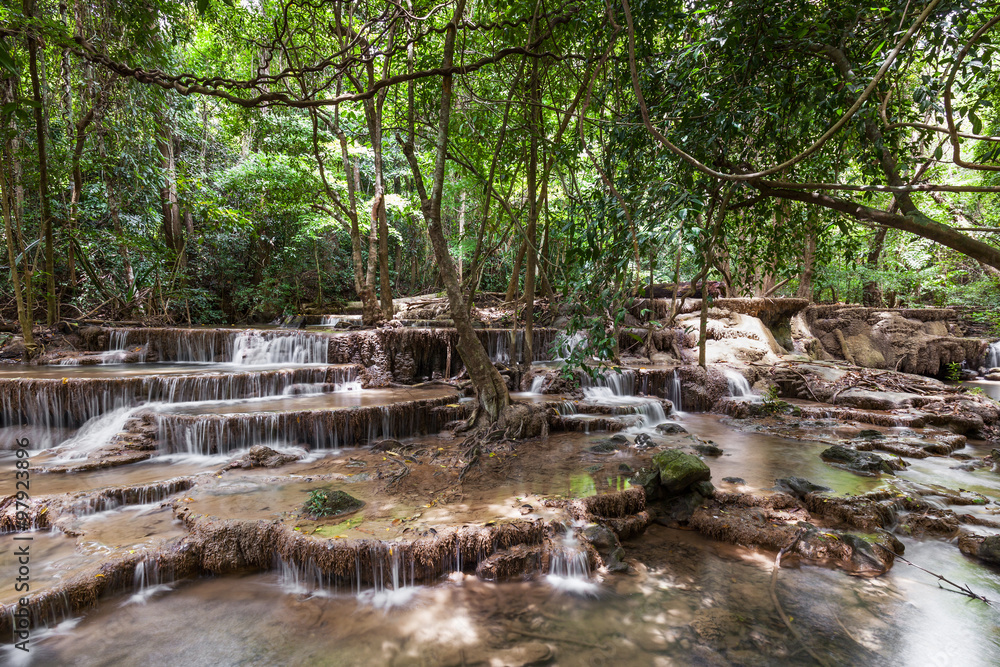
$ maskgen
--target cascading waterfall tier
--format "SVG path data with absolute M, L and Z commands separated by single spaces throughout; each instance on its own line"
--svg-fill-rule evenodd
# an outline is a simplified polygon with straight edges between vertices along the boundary
M 500 329 L 478 329 L 476 333 L 485 347 L 492 362 L 508 365 L 518 363 L 524 355 L 525 339 L 525 333 L 523 329 L 514 330 Z M 532 361 L 545 361 L 553 359 L 552 350 L 561 333 L 558 329 L 544 328 L 534 328 L 532 334 Z
M 992 343 L 988 346 L 984 362 L 987 369 L 998 367 L 1000 367 L 1000 340 Z
M 356 380 L 359 369 L 353 365 L 236 372 L 118 376 L 104 377 L 28 378 L 0 377 L 0 418 L 2 425 L 21 424 L 36 424 L 51 428 L 70 428 L 118 409 L 133 407 L 145 402 L 180 402 L 242 399 L 282 394 L 288 387 L 297 385 L 342 384 Z
M 123 336 L 127 346 L 144 346 L 149 354 L 154 354 L 160 361 L 170 361 L 204 363 L 231 363 L 247 365 L 327 364 L 329 337 L 321 333 L 287 330 L 198 329 L 151 328 L 137 329 L 110 329 L 111 339 L 118 345 Z
M 203 415 L 160 413 L 155 416 L 161 449 L 167 453 L 215 454 L 228 452 L 261 444 L 282 443 L 305 446 L 309 449 L 334 449 L 361 445 L 378 439 L 406 437 L 440 431 L 447 422 L 466 417 L 471 411 L 471 404 L 454 404 L 454 395 L 380 405 L 321 410 Z
M 753 391 L 748 380 L 739 371 L 729 368 L 723 368 L 723 373 L 727 380 L 728 392 L 728 396 L 736 397 L 753 396 Z

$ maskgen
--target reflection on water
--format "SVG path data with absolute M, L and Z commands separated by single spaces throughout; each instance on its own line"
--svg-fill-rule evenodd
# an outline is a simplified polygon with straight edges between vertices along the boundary
M 691 534 L 654 526 L 640 539 L 629 543 L 629 552 L 646 564 L 639 574 L 606 576 L 595 597 L 579 597 L 535 583 L 492 584 L 456 575 L 434 586 L 397 590 L 396 606 L 373 604 L 372 595 L 304 596 L 287 591 L 276 574 L 199 580 L 139 605 L 107 607 L 92 614 L 76 627 L 40 642 L 36 663 L 82 666 L 160 664 L 167 655 L 175 665 L 398 665 L 525 664 L 511 658 L 531 656 L 560 665 L 804 665 L 809 659 L 774 611 L 770 596 L 771 558 L 707 542 Z M 932 578 L 898 565 L 888 576 L 874 580 L 853 578 L 833 570 L 788 562 L 780 572 L 776 592 L 791 621 L 813 650 L 837 665 L 995 665 L 1000 658 L 995 612 L 937 587 Z M 980 588 L 1000 586 L 995 574 L 983 573 L 948 555 L 949 545 L 934 542 L 912 547 L 912 556 Z
M 153 563 L 137 572 L 134 591 L 54 630 L 36 629 L 32 665 L 471 665 L 475 664 L 642 665 L 802 665 L 809 658 L 776 613 L 770 592 L 774 554 L 713 543 L 693 533 L 652 526 L 643 537 L 624 543 L 634 574 L 590 573 L 581 548 L 568 533 L 542 577 L 530 582 L 494 584 L 456 573 L 432 586 L 414 586 L 412 574 L 388 568 L 379 586 L 362 590 L 319 590 L 304 571 L 281 570 L 274 573 L 170 583 L 160 581 Z M 531 443 L 532 456 L 507 460 L 501 481 L 431 504 L 423 497 L 385 494 L 369 467 L 353 467 L 360 452 L 313 456 L 276 470 L 242 470 L 211 476 L 231 457 L 160 457 L 126 467 L 67 475 L 37 474 L 32 479 L 33 496 L 149 482 L 185 475 L 205 476 L 181 500 L 192 512 L 252 519 L 289 520 L 316 487 L 343 488 L 368 504 L 348 521 L 327 521 L 337 537 L 407 539 L 431 528 L 503 518 L 550 518 L 540 495 L 578 498 L 625 487 L 639 450 L 590 451 L 609 434 L 559 433 Z M 941 588 L 933 577 L 901 562 L 883 578 L 862 579 L 790 558 L 783 562 L 775 591 L 784 609 L 811 649 L 838 665 L 1000 665 L 999 612 Z M 809 437 L 838 437 L 850 429 L 835 421 L 801 422 L 801 440 L 733 428 L 716 415 L 686 414 L 679 420 L 691 434 L 718 444 L 724 455 L 705 459 L 718 485 L 723 477 L 742 477 L 750 487 L 768 489 L 778 477 L 799 476 L 843 494 L 864 492 L 885 484 L 887 480 L 861 477 L 823 463 L 818 454 L 828 445 L 809 441 Z M 83 538 L 56 532 L 35 533 L 33 578 L 43 587 L 73 576 L 114 552 L 139 549 L 184 534 L 169 508 L 155 503 L 93 514 L 66 524 Z M 347 391 L 318 394 L 296 386 L 286 396 L 174 406 L 176 410 L 194 414 L 339 408 L 453 395 L 451 387 Z M 951 541 L 903 539 L 908 559 L 1000 602 L 1000 570 L 963 557 Z M 988 469 L 961 470 L 955 458 L 915 459 L 897 478 L 905 483 L 934 484 L 1000 497 L 1000 477 Z M 147 373 L 189 373 L 207 368 L 196 364 L 146 364 L 119 370 L 111 366 L 32 368 L 33 377 L 99 377 Z M 622 375 L 614 387 L 590 388 L 591 399 L 633 405 L 635 397 L 623 398 L 629 376 Z M 0 536 L 0 575 L 9 582 L 15 569 L 11 536 Z M 13 487 L 13 456 L 0 451 L 0 484 Z M 406 441 L 432 453 L 452 437 L 435 435 Z M 426 453 L 411 463 L 414 478 L 440 466 Z M 991 443 L 971 442 L 963 453 L 979 458 L 989 453 Z M 27 427 L 7 427 L 1 437 L 41 436 Z M 639 433 L 665 438 L 647 425 L 624 432 L 631 445 Z M 995 504 L 960 511 L 991 516 Z M 683 434 L 660 440 L 674 446 L 689 444 Z M 6 647 L 0 661 L 12 665 L 15 655 Z

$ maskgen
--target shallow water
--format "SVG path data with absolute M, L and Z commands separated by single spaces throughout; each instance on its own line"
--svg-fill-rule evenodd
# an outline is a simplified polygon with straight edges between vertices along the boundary
M 810 657 L 777 615 L 770 593 L 774 554 L 711 542 L 694 533 L 652 525 L 644 536 L 623 544 L 638 572 L 585 578 L 569 556 L 556 571 L 528 582 L 492 584 L 458 573 L 426 586 L 406 586 L 405 576 L 376 588 L 316 589 L 314 583 L 285 571 L 178 582 L 167 588 L 149 581 L 52 630 L 36 629 L 29 662 L 4 646 L 0 662 L 45 665 L 293 665 L 392 665 L 519 664 L 529 658 L 560 665 L 810 665 Z M 198 485 L 169 499 L 196 514 L 280 521 L 326 536 L 406 540 L 433 529 L 505 518 L 552 518 L 539 496 L 575 498 L 624 487 L 636 450 L 599 454 L 588 450 L 610 434 L 557 433 L 526 444 L 533 456 L 506 460 L 501 480 L 487 488 L 456 489 L 441 481 L 433 500 L 414 491 L 383 492 L 375 472 L 380 456 L 359 467 L 362 449 L 317 453 L 278 469 L 218 471 L 245 449 L 221 456 L 189 455 L 160 456 L 125 467 L 71 474 L 32 473 L 32 496 L 147 483 L 200 474 Z M 838 570 L 787 559 L 779 572 L 775 594 L 810 648 L 837 665 L 1000 665 L 1000 613 L 941 587 L 933 577 L 899 561 L 887 575 L 874 579 L 853 578 Z M 852 437 L 859 429 L 830 420 L 805 422 L 790 438 L 736 428 L 718 415 L 686 413 L 677 418 L 691 434 L 722 447 L 722 457 L 706 457 L 715 485 L 729 489 L 722 477 L 741 477 L 750 488 L 769 489 L 778 477 L 800 476 L 846 495 L 884 486 L 886 479 L 860 477 L 822 462 L 820 438 Z M 152 503 L 76 518 L 62 524 L 80 537 L 49 531 L 33 533 L 38 586 L 50 586 L 116 553 L 140 550 L 184 534 L 167 504 Z M 175 404 L 168 410 L 195 415 L 342 409 L 458 395 L 449 387 L 350 391 Z M 903 539 L 908 559 L 1000 602 L 1000 569 L 965 558 L 952 541 Z M 911 459 L 900 480 L 979 492 L 1000 499 L 1000 476 L 988 470 L 961 471 L 955 458 Z M 242 371 L 247 368 L 218 364 L 138 364 L 130 366 L 29 367 L 33 377 L 102 377 Z M 342 489 L 367 503 L 351 517 L 310 522 L 299 515 L 310 490 L 324 487 Z M 591 400 L 622 406 L 650 402 L 622 395 L 628 377 L 591 394 Z M 0 536 L 0 577 L 9 582 L 15 569 L 12 535 Z M 432 480 L 440 463 L 424 452 L 412 463 L 412 476 Z M 452 436 L 434 435 L 403 440 L 426 453 L 446 447 Z M 673 446 L 690 444 L 689 435 L 659 436 L 649 424 L 623 432 L 630 440 L 645 432 Z M 13 455 L 0 451 L 0 485 L 13 488 Z M 992 444 L 972 441 L 962 452 L 978 458 L 989 453 Z M 998 519 L 996 504 L 954 509 Z M 42 436 L 30 427 L 6 427 L 0 437 Z M 518 395 L 530 401 L 559 400 L 559 396 Z M 32 464 L 51 462 L 53 454 L 36 454 Z M 0 377 L 17 377 L 18 370 L 0 366 Z M 5 590 L 0 602 L 11 602 L 14 592 Z
M 399 592 L 398 604 L 388 608 L 372 595 L 357 596 L 349 591 L 329 591 L 320 596 L 297 593 L 276 573 L 200 580 L 183 584 L 140 605 L 106 605 L 71 629 L 43 640 L 35 663 L 68 665 L 157 664 L 168 654 L 176 665 L 458 665 L 519 655 L 551 653 L 556 665 L 659 665 L 718 664 L 801 665 L 811 662 L 776 614 L 770 597 L 771 557 L 715 545 L 691 534 L 655 526 L 628 547 L 646 566 L 638 576 L 611 576 L 598 585 L 596 597 L 573 596 L 541 581 L 492 585 L 468 576 L 454 576 L 438 584 Z M 898 665 L 993 665 L 1000 659 L 1000 644 L 993 612 L 937 587 L 927 575 L 899 566 L 885 577 L 872 580 L 846 577 L 838 571 L 788 562 L 780 571 L 776 591 L 783 608 L 811 648 L 835 664 Z M 946 555 L 948 546 L 931 543 L 913 548 L 913 555 L 981 588 L 1000 585 L 995 574 L 983 574 Z

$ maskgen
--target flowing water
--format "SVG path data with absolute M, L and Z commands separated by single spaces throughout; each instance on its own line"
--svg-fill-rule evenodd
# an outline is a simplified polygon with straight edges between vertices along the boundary
M 329 580 L 314 563 L 276 560 L 271 572 L 175 580 L 153 559 L 142 558 L 127 589 L 82 615 L 56 614 L 63 622 L 34 630 L 29 659 L 5 645 L 0 662 L 14 664 L 352 665 L 556 664 L 561 665 L 802 665 L 810 660 L 775 611 L 771 591 L 774 554 L 712 542 L 694 533 L 653 525 L 641 537 L 622 543 L 636 570 L 630 575 L 593 572 L 571 523 L 555 542 L 545 570 L 529 581 L 490 583 L 462 571 L 464 554 L 437 581 L 423 582 L 398 546 L 436 529 L 521 518 L 558 519 L 541 498 L 577 498 L 622 488 L 637 451 L 592 452 L 607 433 L 554 433 L 530 444 L 532 457 L 510 459 L 502 479 L 485 488 L 439 489 L 440 499 L 389 493 L 355 447 L 386 437 L 401 439 L 412 452 L 444 451 L 453 436 L 438 433 L 444 422 L 460 416 L 457 393 L 449 386 L 364 390 L 353 367 L 328 365 L 327 339 L 306 331 L 194 331 L 185 336 L 122 329 L 112 337 L 107 359 L 140 345 L 169 362 L 56 367 L 0 366 L 0 485 L 14 486 L 14 438 L 32 439 L 32 496 L 73 493 L 73 510 L 52 529 L 34 530 L 32 582 L 41 590 L 59 585 L 116 555 L 144 553 L 187 534 L 170 504 L 194 514 L 301 525 L 326 537 L 370 540 L 373 555 L 346 580 Z M 854 578 L 831 568 L 792 561 L 781 568 L 774 592 L 801 636 L 832 664 L 1000 665 L 1000 617 L 995 610 L 939 587 L 936 578 L 900 563 L 879 579 Z M 886 483 L 829 466 L 818 457 L 829 437 L 853 437 L 859 428 L 831 420 L 803 420 L 786 438 L 749 429 L 715 414 L 684 413 L 680 376 L 674 371 L 663 387 L 675 410 L 669 415 L 661 400 L 638 394 L 636 370 L 606 371 L 586 381 L 581 402 L 544 394 L 540 376 L 519 400 L 547 401 L 565 416 L 591 420 L 602 415 L 640 415 L 641 422 L 623 432 L 630 440 L 673 417 L 693 435 L 722 447 L 723 456 L 705 458 L 717 487 L 770 489 L 778 478 L 796 475 L 844 494 L 863 493 Z M 963 557 L 951 540 L 904 538 L 907 559 L 1000 602 L 1000 570 Z M 1000 499 L 1000 476 L 988 470 L 963 471 L 951 457 L 915 459 L 898 476 L 901 482 L 969 490 Z M 45 474 L 43 468 L 91 460 L 140 420 L 156 434 L 160 446 L 148 459 L 121 467 Z M 303 523 L 295 514 L 318 485 L 347 492 L 366 503 L 359 513 L 339 522 Z M 283 467 L 219 472 L 256 443 L 303 457 Z M 0 535 L 0 578 L 11 582 L 17 569 L 12 535 Z M 498 361 L 511 351 L 510 335 L 486 333 Z M 730 370 L 730 395 L 752 394 L 744 377 Z M 100 493 L 112 485 L 139 489 L 125 501 Z M 971 441 L 962 453 L 978 457 L 990 453 L 991 443 Z M 960 508 L 983 518 L 996 518 L 994 504 Z M 16 601 L 15 591 L 3 589 L 0 604 Z

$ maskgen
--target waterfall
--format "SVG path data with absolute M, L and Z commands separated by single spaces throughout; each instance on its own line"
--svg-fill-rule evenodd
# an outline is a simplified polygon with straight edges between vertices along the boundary
M 342 384 L 341 390 L 351 390 L 357 375 L 357 367 L 352 365 L 316 368 L 270 369 L 243 372 L 197 373 L 181 375 L 145 375 L 54 378 L 0 378 L 0 421 L 3 425 L 32 424 L 52 429 L 77 427 L 92 419 L 117 409 L 133 407 L 143 402 L 183 402 L 242 399 L 280 395 L 291 385 Z
M 280 335 L 268 335 L 264 332 L 246 332 L 237 335 L 233 343 L 232 363 L 239 365 L 267 365 L 310 364 L 326 363 L 328 354 L 326 338 L 302 334 Z
M 667 399 L 672 403 L 675 412 L 681 412 L 683 409 L 681 380 L 678 371 L 675 369 L 672 374 L 671 382 L 666 388 Z
M 158 563 L 154 560 L 145 558 L 136 565 L 133 577 L 134 585 L 134 594 L 126 600 L 122 605 L 144 604 L 153 596 L 165 590 L 170 590 L 171 584 L 163 581 Z
M 997 341 L 990 344 L 986 353 L 985 362 L 986 368 L 988 369 L 1000 366 L 1000 341 Z
M 336 327 L 342 320 L 341 316 L 331 315 L 326 315 L 322 317 L 321 323 L 323 326 Z
M 322 334 L 289 330 L 169 329 L 116 329 L 111 332 L 108 354 L 122 350 L 126 342 L 132 345 L 144 345 L 162 361 L 172 361 L 198 363 L 234 363 L 240 365 L 252 365 L 273 364 L 278 365 L 327 363 L 329 336 Z
M 90 453 L 108 445 L 115 436 L 122 431 L 125 425 L 138 410 L 145 409 L 146 405 L 128 408 L 118 408 L 88 421 L 71 437 L 56 447 L 54 451 L 61 455 L 52 463 L 58 463 L 74 460 L 87 458 Z
M 567 335 L 561 332 L 555 338 L 553 354 L 555 359 L 562 360 L 568 359 L 572 354 L 587 338 L 585 332 L 579 331 L 567 336 Z
M 734 369 L 724 368 L 723 372 L 727 380 L 728 390 L 729 395 L 735 397 L 752 396 L 753 392 L 748 380 L 740 373 Z
M 533 378 L 529 393 L 534 394 L 541 394 L 543 389 L 544 381 L 545 383 L 545 377 L 540 375 Z
M 599 374 L 594 378 L 585 375 L 580 383 L 586 396 L 589 390 L 599 390 L 592 393 L 595 398 L 611 396 L 620 397 L 636 395 L 635 388 L 636 374 L 634 370 L 628 369 L 616 369 Z M 606 388 L 610 393 L 599 391 Z
M 395 545 L 389 543 L 371 546 L 371 575 L 372 587 L 359 592 L 357 599 L 378 609 L 388 609 L 408 604 L 419 590 L 415 585 L 414 560 L 409 558 L 409 568 L 406 567 L 402 557 L 402 551 Z M 358 576 L 361 577 L 360 562 Z
M 492 362 L 508 365 L 520 362 L 524 349 L 524 330 L 515 331 L 504 329 L 477 330 L 477 335 L 483 343 Z M 555 334 L 553 329 L 533 329 L 532 361 L 545 361 L 550 359 L 549 350 Z
M 597 594 L 598 586 L 591 578 L 588 556 L 586 551 L 581 545 L 573 529 L 569 528 L 562 536 L 559 545 L 552 550 L 549 563 L 549 572 L 546 577 L 546 581 L 555 588 L 573 594 L 593 596 Z

